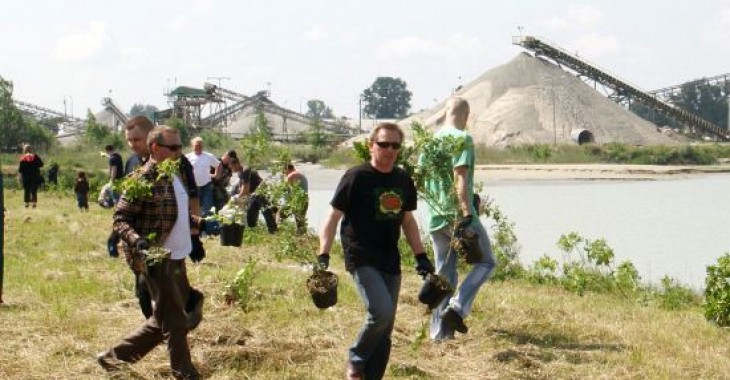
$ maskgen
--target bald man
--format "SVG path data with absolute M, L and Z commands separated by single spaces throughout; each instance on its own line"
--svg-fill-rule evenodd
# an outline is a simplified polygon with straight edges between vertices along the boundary
M 439 139 L 450 137 L 466 140 L 466 148 L 451 158 L 452 174 L 443 178 L 431 177 L 426 179 L 426 187 L 431 194 L 439 194 L 438 206 L 429 204 L 429 233 L 434 246 L 436 271 L 447 278 L 457 291 L 451 297 L 446 299 L 433 311 L 430 329 L 430 338 L 436 341 L 454 339 L 455 332 L 467 333 L 468 328 L 464 322 L 470 311 L 478 291 L 491 274 L 496 264 L 487 233 L 479 218 L 473 202 L 473 183 L 475 158 L 473 138 L 465 131 L 470 110 L 468 102 L 462 98 L 454 97 L 448 101 L 444 113 L 436 118 L 436 122 L 441 124 L 441 128 L 435 133 L 434 138 Z M 460 232 L 468 229 L 477 234 L 481 255 L 475 261 L 471 270 L 459 286 L 457 268 L 457 255 L 450 245 L 454 232 Z M 456 189 L 457 199 L 457 208 L 449 207 L 453 199 L 451 193 L 452 189 Z

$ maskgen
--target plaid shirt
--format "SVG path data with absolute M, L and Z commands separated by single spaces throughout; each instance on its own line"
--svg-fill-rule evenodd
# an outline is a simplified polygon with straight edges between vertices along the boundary
M 113 228 L 122 238 L 122 244 L 128 264 L 135 270 L 135 259 L 140 259 L 140 255 L 133 246 L 139 238 L 147 238 L 151 245 L 161 245 L 166 240 L 176 221 L 178 209 L 172 181 L 166 178 L 157 180 L 158 173 L 156 164 L 149 161 L 136 172 L 130 175 L 144 179 L 152 184 L 152 196 L 135 198 L 131 200 L 123 194 L 117 205 L 113 218 Z M 199 223 L 199 219 L 190 217 L 191 226 L 195 226 Z M 184 173 L 177 173 L 183 183 L 187 182 Z M 155 239 L 149 239 L 151 233 L 155 234 Z M 183 205 L 186 209 L 188 205 Z

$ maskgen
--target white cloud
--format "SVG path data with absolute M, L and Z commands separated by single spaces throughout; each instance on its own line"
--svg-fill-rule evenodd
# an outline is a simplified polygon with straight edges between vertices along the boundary
M 56 59 L 61 61 L 76 62 L 87 62 L 101 56 L 107 47 L 111 45 L 112 39 L 106 30 L 106 23 L 102 22 L 91 22 L 86 30 L 77 31 L 59 38 L 56 42 L 52 55 Z
M 383 59 L 396 57 L 397 58 L 408 58 L 420 56 L 433 56 L 450 54 L 467 55 L 471 55 L 474 50 L 479 48 L 480 42 L 478 38 L 458 33 L 449 36 L 441 40 L 424 38 L 412 36 L 399 38 L 386 42 L 379 47 L 377 51 L 378 56 Z
M 329 38 L 330 34 L 328 30 L 324 25 L 317 23 L 312 26 L 308 31 L 303 34 L 302 38 L 306 41 L 319 42 L 325 40 Z

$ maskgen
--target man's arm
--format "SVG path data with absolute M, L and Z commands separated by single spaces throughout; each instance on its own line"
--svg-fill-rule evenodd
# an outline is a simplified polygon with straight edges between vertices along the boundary
M 334 236 L 339 222 L 343 215 L 343 212 L 331 206 L 331 209 L 321 227 L 319 235 L 320 245 L 318 254 L 329 254 L 332 245 L 334 240 Z
M 419 254 L 425 252 L 421 239 L 418 227 L 417 222 L 411 211 L 405 211 L 403 221 L 401 227 L 407 241 L 414 255 Z
M 471 201 L 468 196 L 468 182 L 467 178 L 468 174 L 468 166 L 462 165 L 463 166 L 458 166 L 453 169 L 454 174 L 455 188 L 457 193 L 458 205 L 461 212 L 462 213 L 456 217 L 468 216 L 471 215 L 471 206 L 470 208 Z

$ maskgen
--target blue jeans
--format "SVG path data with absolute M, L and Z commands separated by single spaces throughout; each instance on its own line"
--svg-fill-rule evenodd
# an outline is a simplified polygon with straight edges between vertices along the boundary
M 458 288 L 457 253 L 451 249 L 450 244 L 453 230 L 453 226 L 449 225 L 438 230 L 430 233 L 435 253 L 435 264 L 437 273 L 444 276 L 458 290 L 451 297 L 444 300 L 432 313 L 430 328 L 430 337 L 434 340 L 453 339 L 454 331 L 441 319 L 440 315 L 447 307 L 452 309 L 464 319 L 469 314 L 478 291 L 489 277 L 496 265 L 496 260 L 492 251 L 488 235 L 480 220 L 476 220 L 471 227 L 478 235 L 478 240 L 483 256 L 473 265 L 472 269 Z
M 200 203 L 201 211 L 202 216 L 206 216 L 210 215 L 210 211 L 213 206 L 213 186 L 212 182 L 210 182 L 203 186 L 198 187 L 198 195 Z
M 356 286 L 362 301 L 367 309 L 366 318 L 355 341 L 349 350 L 349 360 L 355 366 L 363 371 L 366 379 L 378 379 L 382 378 L 388 363 L 392 343 L 391 336 L 394 324 L 401 281 L 401 275 L 387 274 L 369 266 L 355 268 L 352 274 Z

